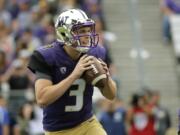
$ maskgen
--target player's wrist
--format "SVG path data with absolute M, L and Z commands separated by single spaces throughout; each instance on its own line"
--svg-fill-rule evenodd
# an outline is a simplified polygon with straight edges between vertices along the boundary
M 69 75 L 68 79 L 73 82 L 77 79 L 78 79 L 77 75 L 76 75 L 73 73 Z
M 106 84 L 108 84 L 108 82 L 112 80 L 111 75 L 106 73 L 106 79 L 107 83 Z

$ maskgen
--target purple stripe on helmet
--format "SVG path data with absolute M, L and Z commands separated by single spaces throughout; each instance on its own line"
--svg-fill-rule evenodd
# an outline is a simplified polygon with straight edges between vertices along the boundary
M 87 26 L 93 26 L 94 25 L 95 27 L 95 23 L 90 21 L 89 21 L 85 23 L 81 23 L 73 25 L 72 30 L 76 29 L 75 28 Z

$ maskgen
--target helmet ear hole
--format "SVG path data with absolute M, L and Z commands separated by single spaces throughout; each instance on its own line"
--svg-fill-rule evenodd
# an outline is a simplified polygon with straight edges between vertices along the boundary
M 64 37 L 65 37 L 65 33 L 63 32 L 60 34 Z

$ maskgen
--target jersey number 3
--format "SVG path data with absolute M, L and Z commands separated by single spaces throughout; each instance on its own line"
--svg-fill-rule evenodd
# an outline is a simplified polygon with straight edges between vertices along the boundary
M 70 90 L 70 92 L 69 96 L 75 96 L 76 98 L 76 104 L 74 105 L 69 105 L 65 106 L 65 112 L 73 112 L 80 111 L 82 109 L 83 105 L 83 97 L 86 85 L 86 84 L 85 80 L 81 79 L 79 79 L 77 80 L 72 84 L 77 86 L 77 89 L 74 89 Z

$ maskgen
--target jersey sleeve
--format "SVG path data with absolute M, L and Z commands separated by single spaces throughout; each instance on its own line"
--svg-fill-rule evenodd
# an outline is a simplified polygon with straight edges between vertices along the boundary
M 101 60 L 105 61 L 106 54 L 106 50 L 105 49 L 103 46 L 99 46 L 94 49 L 96 49 L 95 54 L 96 52 L 95 56 L 98 58 L 103 59 Z
M 101 46 L 97 46 L 97 47 L 92 49 L 87 53 L 90 55 L 92 55 L 96 57 L 97 58 L 99 58 L 103 60 L 104 61 L 105 61 L 106 53 L 105 48 Z
M 105 60 L 104 60 L 106 63 L 108 67 L 113 63 L 111 55 L 110 47 L 109 49 L 108 45 L 105 44 L 104 46 L 105 50 Z
M 49 76 L 51 76 L 51 70 L 52 72 L 51 67 L 48 63 L 47 63 L 42 55 L 37 51 L 35 51 L 31 57 L 29 62 L 28 67 L 32 72 L 36 74 L 38 72 L 43 73 Z

